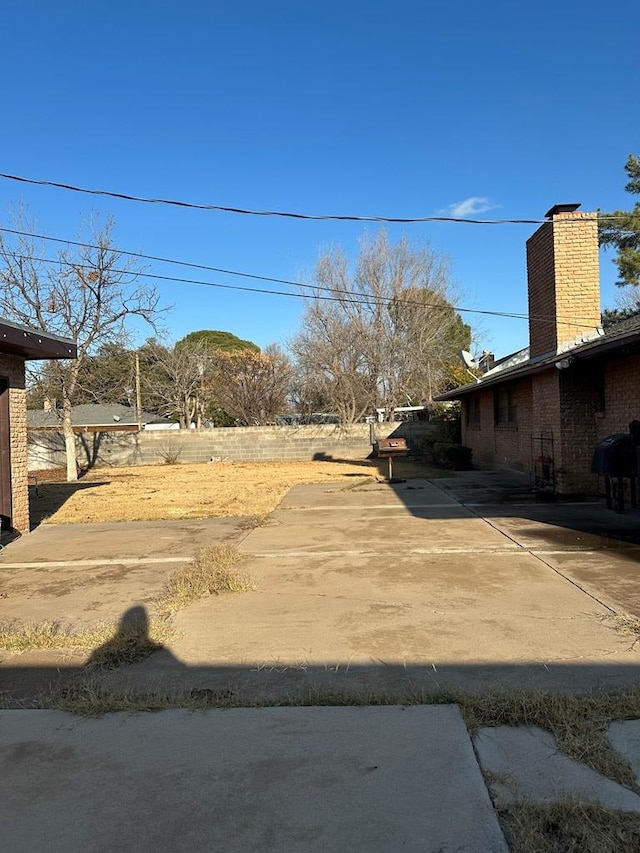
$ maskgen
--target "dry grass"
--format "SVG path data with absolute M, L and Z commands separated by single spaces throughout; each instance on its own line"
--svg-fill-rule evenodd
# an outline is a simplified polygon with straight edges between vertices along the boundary
M 631 615 L 622 613 L 623 614 L 607 614 L 599 616 L 599 620 L 613 628 L 621 634 L 633 638 L 632 647 L 640 640 L 640 618 Z
M 640 849 L 640 815 L 627 813 L 611 812 L 596 806 L 587 806 L 576 803 L 560 803 L 549 806 L 515 805 L 498 809 L 500 820 L 512 853 L 637 853 Z
M 382 475 L 376 462 L 320 462 L 208 463 L 93 469 L 76 484 L 40 482 L 39 497 L 32 495 L 32 513 L 35 519 L 57 524 L 216 517 L 265 516 L 272 512 L 290 488 L 296 484 L 335 483 L 350 484 L 355 476 L 373 481 Z M 413 464 L 412 472 L 401 476 L 432 476 L 432 469 Z
M 39 496 L 32 494 L 31 502 L 32 516 L 38 522 L 58 524 L 219 517 L 264 517 L 273 511 L 289 489 L 294 485 L 319 483 L 352 485 L 355 477 L 359 487 L 386 477 L 386 460 L 340 461 L 307 462 L 221 463 L 206 463 L 93 469 L 76 484 L 61 482 L 46 482 L 46 472 L 40 472 Z M 394 466 L 396 476 L 408 479 L 419 477 L 440 477 L 448 473 L 411 460 L 397 460 Z
M 170 577 L 165 594 L 158 604 L 159 611 L 164 614 L 171 614 L 202 598 L 225 591 L 234 592 L 242 592 L 256 589 L 256 583 L 249 575 L 237 570 L 244 558 L 235 547 L 225 544 L 203 547 L 190 563 L 176 570 Z
M 553 734 L 561 751 L 573 758 L 588 765 L 598 772 L 635 790 L 639 790 L 630 766 L 611 746 L 605 736 L 606 729 L 611 720 L 640 719 L 640 687 L 606 693 L 596 693 L 583 695 L 559 694 L 543 691 L 521 690 L 498 691 L 461 696 L 457 699 L 468 727 L 472 732 L 482 726 L 538 726 Z
M 162 619 L 153 619 L 147 631 L 147 625 L 143 630 L 135 626 L 125 628 L 109 623 L 101 623 L 90 628 L 76 631 L 56 623 L 45 622 L 34 625 L 0 625 L 0 649 L 13 653 L 20 653 L 33 650 L 74 649 L 86 651 L 90 657 L 85 665 L 114 667 L 145 658 L 151 653 L 173 638 L 174 634 L 169 623 Z

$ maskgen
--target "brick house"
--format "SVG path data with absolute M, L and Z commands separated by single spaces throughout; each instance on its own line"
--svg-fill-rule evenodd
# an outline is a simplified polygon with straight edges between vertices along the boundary
M 25 373 L 25 362 L 31 360 L 76 358 L 76 344 L 70 340 L 0 319 L 0 514 L 1 530 L 12 529 L 26 533 L 29 529 L 28 478 L 27 467 L 27 427 Z
M 579 205 L 556 205 L 546 215 L 548 220 L 526 241 L 529 314 L 529 347 L 489 365 L 481 379 L 439 396 L 438 400 L 462 400 L 462 442 L 473 449 L 475 463 L 485 467 L 509 467 L 529 472 L 560 494 L 598 492 L 597 478 L 589 472 L 595 444 L 608 434 L 627 432 L 630 421 L 640 418 L 640 317 L 632 318 L 604 333 L 600 325 L 597 213 L 576 212 Z

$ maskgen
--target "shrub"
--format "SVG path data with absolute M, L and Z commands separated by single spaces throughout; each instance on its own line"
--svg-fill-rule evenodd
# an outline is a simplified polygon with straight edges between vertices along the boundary
M 444 468 L 451 470 L 470 470 L 472 467 L 472 449 L 464 445 L 445 442 L 440 442 L 436 441 L 433 445 L 433 458 L 431 461 Z

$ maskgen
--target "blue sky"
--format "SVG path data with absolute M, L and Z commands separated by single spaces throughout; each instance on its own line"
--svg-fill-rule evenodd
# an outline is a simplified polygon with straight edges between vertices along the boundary
M 640 152 L 636 4 L 623 0 L 613 6 L 574 0 L 540 0 L 535 4 L 463 0 L 456 3 L 282 0 L 224 3 L 113 0 L 109 3 L 7 1 L 3 8 L 1 172 L 91 187 L 221 205 L 312 213 L 429 216 L 475 197 L 488 218 L 538 218 L 555 202 L 581 201 L 583 210 L 630 207 L 623 166 L 629 152 Z M 49 235 L 76 236 L 81 217 L 94 210 L 115 216 L 118 242 L 123 248 L 282 278 L 298 278 L 311 272 L 320 249 L 339 244 L 355 256 L 364 224 L 294 221 L 185 210 L 97 198 L 0 180 L 0 217 L 6 224 L 10 205 L 23 200 Z M 535 226 L 412 225 L 388 225 L 390 237 L 426 241 L 451 257 L 453 275 L 462 292 L 461 306 L 502 311 L 526 312 L 525 241 Z M 167 321 L 173 339 L 199 328 L 225 329 L 263 345 L 286 341 L 297 329 L 301 311 L 299 300 L 183 285 L 160 285 L 164 301 L 175 306 Z M 478 317 L 481 344 L 502 354 L 526 344 L 526 322 Z M 615 271 L 609 254 L 601 264 L 603 303 L 613 303 Z M 234 283 L 229 277 L 211 275 L 211 281 Z M 172 270 L 151 264 L 150 270 L 171 274 Z

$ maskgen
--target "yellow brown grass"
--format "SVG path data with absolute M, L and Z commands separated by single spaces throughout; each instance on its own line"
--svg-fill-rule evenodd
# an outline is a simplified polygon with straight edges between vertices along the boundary
M 48 524 L 87 523 L 220 517 L 264 517 L 273 511 L 291 487 L 301 484 L 334 484 L 351 485 L 357 476 L 359 486 L 363 481 L 372 483 L 385 475 L 384 460 L 340 461 L 238 463 L 203 463 L 92 469 L 76 484 L 45 481 L 45 472 L 40 475 L 39 496 L 32 495 L 32 515 Z M 442 476 L 442 472 L 435 472 L 423 464 L 400 460 L 395 471 L 401 477 L 419 477 Z
M 256 583 L 251 576 L 239 569 L 244 558 L 235 547 L 225 544 L 202 547 L 197 555 L 189 563 L 173 572 L 168 582 L 165 594 L 158 604 L 159 611 L 163 614 L 171 614 L 202 598 L 222 592 L 242 592 L 256 589 Z

